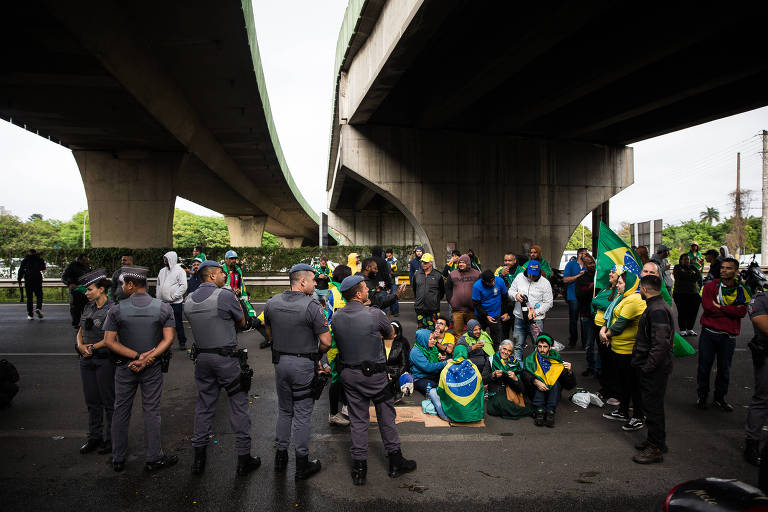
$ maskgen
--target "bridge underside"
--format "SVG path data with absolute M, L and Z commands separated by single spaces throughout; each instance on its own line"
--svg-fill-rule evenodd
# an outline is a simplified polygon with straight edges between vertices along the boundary
M 173 203 L 177 195 L 250 224 L 232 233 L 233 242 L 250 246 L 264 229 L 279 236 L 315 242 L 318 238 L 316 216 L 297 190 L 286 168 L 271 121 L 249 1 L 225 0 L 212 7 L 208 1 L 170 2 L 91 0 L 74 3 L 34 1 L 10 3 L 4 13 L 5 28 L 0 35 L 0 43 L 5 50 L 0 75 L 0 117 L 73 149 L 83 177 L 89 206 L 94 245 L 146 246 L 170 244 Z M 136 176 L 128 196 L 118 183 L 126 184 L 125 171 Z M 124 228 L 129 225 L 133 234 L 128 236 Z M 122 205 L 110 210 L 109 203 Z
M 354 210 L 355 203 L 375 194 L 397 208 L 411 225 L 416 237 L 440 255 L 451 246 L 478 251 L 485 260 L 499 260 L 506 250 L 522 251 L 533 242 L 542 245 L 551 259 L 561 251 L 573 229 L 590 211 L 633 182 L 632 150 L 626 144 L 768 104 L 768 65 L 762 40 L 768 3 L 747 10 L 737 4 L 665 4 L 659 7 L 610 2 L 573 3 L 496 2 L 490 10 L 486 4 L 461 0 L 405 0 L 397 2 L 365 1 L 339 65 L 336 126 L 332 136 L 328 180 L 331 227 L 337 212 Z M 365 185 L 359 193 L 350 182 Z

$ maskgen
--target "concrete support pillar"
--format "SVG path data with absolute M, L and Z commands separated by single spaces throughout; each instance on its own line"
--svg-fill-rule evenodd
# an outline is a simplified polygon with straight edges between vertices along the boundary
M 230 238 L 230 245 L 236 247 L 261 247 L 263 234 L 267 220 L 267 216 L 225 216 Z
M 609 226 L 609 201 L 605 201 L 592 211 L 592 251 L 594 255 L 598 245 L 600 223 L 602 222 Z
M 298 248 L 302 246 L 303 241 L 303 237 L 277 237 L 278 241 L 282 244 L 283 247 L 288 248 Z
M 129 248 L 172 247 L 172 228 L 176 193 L 174 177 L 183 157 L 181 154 L 140 152 L 118 154 L 94 151 L 73 151 L 85 188 L 88 204 L 92 247 L 124 247 Z

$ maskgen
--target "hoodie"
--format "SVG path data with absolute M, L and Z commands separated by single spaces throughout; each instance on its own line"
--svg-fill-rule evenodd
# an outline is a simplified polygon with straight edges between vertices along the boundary
M 156 297 L 166 303 L 181 303 L 184 295 L 187 289 L 187 277 L 183 268 L 177 263 L 178 257 L 175 251 L 169 251 L 163 255 L 168 261 L 168 266 L 163 267 L 158 274 L 157 282 Z
M 426 329 L 419 329 L 416 333 L 416 340 L 414 348 L 410 351 L 409 355 L 411 374 L 415 380 L 426 378 L 437 381 L 441 371 L 446 364 L 445 361 L 430 362 L 424 352 L 430 352 L 428 345 L 431 332 Z
M 450 272 L 447 277 L 446 286 L 446 298 L 454 312 L 473 313 L 474 309 L 472 299 L 472 293 L 473 285 L 480 277 L 480 272 L 471 266 L 471 261 L 469 256 L 465 254 L 459 257 L 459 261 L 464 262 L 467 266 L 463 272 L 457 269 Z
M 409 263 L 409 282 L 413 284 L 413 278 L 415 273 L 421 269 L 421 258 L 414 256 Z M 414 251 L 420 250 L 423 256 L 424 253 L 424 246 L 418 246 Z

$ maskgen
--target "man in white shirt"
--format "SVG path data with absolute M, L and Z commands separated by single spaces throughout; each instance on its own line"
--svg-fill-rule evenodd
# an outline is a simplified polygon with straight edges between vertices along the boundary
M 530 336 L 534 347 L 537 335 L 543 331 L 543 321 L 547 313 L 553 306 L 552 288 L 549 282 L 541 273 L 540 261 L 530 259 L 527 269 L 516 276 L 508 290 L 508 297 L 515 301 L 514 314 L 515 318 L 513 335 L 514 343 L 514 357 L 522 361 L 526 338 Z
M 170 305 L 174 312 L 176 333 L 179 344 L 179 350 L 186 350 L 186 338 L 184 330 L 182 314 L 182 304 L 184 295 L 187 289 L 187 276 L 185 271 L 178 263 L 178 257 L 175 251 L 170 251 L 165 254 L 163 258 L 165 266 L 160 271 L 157 279 L 156 298 L 157 298 Z

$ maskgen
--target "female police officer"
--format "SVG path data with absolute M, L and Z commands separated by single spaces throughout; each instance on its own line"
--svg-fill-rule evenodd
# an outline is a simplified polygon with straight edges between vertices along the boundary
M 110 285 L 105 269 L 101 268 L 83 275 L 78 282 L 87 289 L 85 294 L 89 302 L 84 308 L 80 321 L 80 327 L 78 331 L 76 348 L 79 354 L 79 364 L 85 400 L 89 415 L 89 428 L 87 441 L 80 449 L 80 453 L 85 454 L 98 450 L 99 454 L 111 453 L 111 427 L 115 396 L 114 377 L 115 369 L 104 341 L 104 324 L 107 314 L 114 303 L 109 300 L 107 295 Z M 106 425 L 103 419 L 106 415 Z

